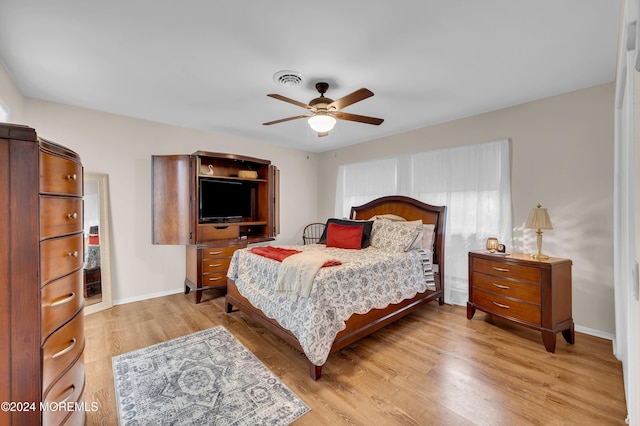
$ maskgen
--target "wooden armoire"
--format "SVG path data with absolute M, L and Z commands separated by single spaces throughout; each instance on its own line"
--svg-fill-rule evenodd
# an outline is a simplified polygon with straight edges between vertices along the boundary
M 0 412 L 0 425 L 79 425 L 84 424 L 83 396 L 85 380 L 83 357 L 84 346 L 83 311 L 84 306 L 82 269 L 84 248 L 83 227 L 83 169 L 79 155 L 65 147 L 38 137 L 35 130 L 29 127 L 0 123 L 0 258 L 0 328 L 0 400 L 5 404 Z
M 279 203 L 278 198 L 279 170 L 268 160 L 233 154 L 198 151 L 190 155 L 166 155 L 152 156 L 153 190 L 153 244 L 186 245 L 186 275 L 184 284 L 185 294 L 193 290 L 195 302 L 200 303 L 202 291 L 212 289 L 226 290 L 226 275 L 231 257 L 235 251 L 250 244 L 273 240 L 279 231 Z M 222 216 L 213 219 L 209 216 Z

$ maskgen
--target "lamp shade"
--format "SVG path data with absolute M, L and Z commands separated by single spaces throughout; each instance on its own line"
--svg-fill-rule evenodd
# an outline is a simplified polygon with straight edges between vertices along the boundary
M 530 213 L 526 222 L 526 228 L 535 229 L 553 229 L 553 228 L 548 212 L 546 208 L 542 208 L 540 204 L 538 204 L 537 207 L 532 209 Z
M 308 123 L 313 130 L 317 132 L 327 132 L 333 129 L 336 122 L 336 119 L 328 115 L 322 114 L 316 114 L 308 119 Z

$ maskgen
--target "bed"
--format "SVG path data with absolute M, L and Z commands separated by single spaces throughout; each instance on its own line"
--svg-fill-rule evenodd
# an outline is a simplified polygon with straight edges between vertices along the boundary
M 306 297 L 275 292 L 276 278 L 280 266 L 277 261 L 251 253 L 249 248 L 236 251 L 232 259 L 227 278 L 226 313 L 241 311 L 307 356 L 311 378 L 317 380 L 321 377 L 323 365 L 329 355 L 410 313 L 429 302 L 437 300 L 441 306 L 444 302 L 443 282 L 446 206 L 432 206 L 405 196 L 386 196 L 351 209 L 351 220 L 369 220 L 375 218 L 384 218 L 380 223 L 389 223 L 388 217 L 400 217 L 408 222 L 421 221 L 433 230 L 430 250 L 408 250 L 404 253 L 381 254 L 379 249 L 370 247 L 359 250 L 347 250 L 319 245 L 295 246 L 283 246 L 282 250 L 321 251 L 324 256 L 334 256 L 341 264 L 321 268 L 315 276 L 311 293 Z M 378 300 L 376 294 L 370 294 L 365 301 L 357 300 L 363 287 L 369 293 L 375 288 L 365 284 L 377 282 L 375 289 L 386 290 L 390 287 L 393 300 Z M 345 301 L 339 306 L 328 305 L 330 299 L 344 287 L 346 292 L 340 296 Z M 365 263 L 379 258 L 382 263 L 362 269 Z M 348 313 L 347 301 L 354 299 L 353 313 Z M 316 326 L 327 318 L 334 322 L 330 325 Z M 353 275 L 359 266 L 362 270 L 363 277 Z M 378 278 L 366 275 L 380 270 Z M 350 286 L 359 290 L 348 293 Z M 429 264 L 429 271 L 420 269 Z M 325 281 L 334 286 L 327 289 Z M 376 280 L 384 280 L 390 284 L 380 283 Z M 304 330 L 310 331 L 311 336 L 304 334 Z M 424 274 L 418 280 L 417 273 Z

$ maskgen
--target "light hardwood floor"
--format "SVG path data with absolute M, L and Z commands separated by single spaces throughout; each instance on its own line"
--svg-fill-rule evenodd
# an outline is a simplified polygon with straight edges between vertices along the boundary
M 466 308 L 433 303 L 329 357 L 318 382 L 310 380 L 305 357 L 240 312 L 224 313 L 224 298 L 219 292 L 211 291 L 204 294 L 202 304 L 194 304 L 192 295 L 179 294 L 123 305 L 86 317 L 86 385 L 85 402 L 98 402 L 99 410 L 87 413 L 87 425 L 116 425 L 117 419 L 111 360 L 113 356 L 217 325 L 223 325 L 233 334 L 310 407 L 311 411 L 296 421 L 296 425 L 622 425 L 626 414 L 621 366 L 612 354 L 611 341 L 576 332 L 576 345 L 568 345 L 559 334 L 555 354 L 546 353 L 539 333 L 489 317 L 478 311 L 472 320 L 466 320 Z

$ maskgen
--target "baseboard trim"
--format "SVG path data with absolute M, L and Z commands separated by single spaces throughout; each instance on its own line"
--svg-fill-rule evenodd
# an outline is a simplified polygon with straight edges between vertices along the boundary
M 130 298 L 115 300 L 113 301 L 113 305 L 119 305 L 124 304 L 141 301 L 155 298 L 165 296 L 176 294 L 184 292 L 184 288 L 177 289 L 161 292 L 147 294 Z
M 613 341 L 615 338 L 615 334 L 589 328 L 581 326 L 575 325 L 574 327 L 576 331 L 581 333 L 598 337 Z

